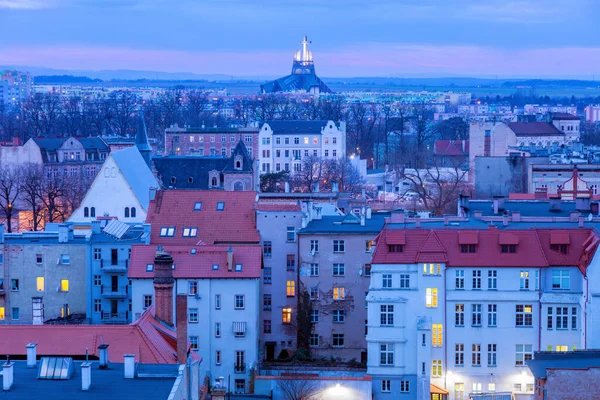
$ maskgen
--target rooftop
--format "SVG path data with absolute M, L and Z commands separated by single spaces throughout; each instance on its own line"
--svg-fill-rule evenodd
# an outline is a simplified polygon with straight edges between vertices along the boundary
M 353 214 L 348 214 L 344 216 L 324 216 L 319 219 L 314 219 L 309 222 L 306 227 L 300 230 L 297 234 L 362 234 L 366 235 L 369 234 L 376 235 L 380 233 L 384 225 L 384 218 L 390 213 L 373 213 L 370 219 L 365 218 L 365 222 L 364 226 L 360 224 L 360 217 Z
M 509 122 L 509 128 L 514 132 L 517 137 L 522 136 L 564 136 L 564 133 L 562 132 L 552 124 L 544 122 Z
M 273 120 L 264 122 L 268 124 L 274 134 L 321 134 L 322 129 L 326 127 L 329 121 L 323 120 Z M 332 122 L 332 124 L 339 128 L 341 124 Z
M 533 359 L 526 362 L 536 379 L 547 379 L 547 369 L 570 369 L 568 370 L 595 368 L 600 368 L 600 350 L 578 350 L 580 351 L 562 352 L 535 352 Z

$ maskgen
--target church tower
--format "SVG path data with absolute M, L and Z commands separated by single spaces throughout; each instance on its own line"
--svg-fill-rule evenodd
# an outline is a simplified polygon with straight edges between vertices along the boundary
M 146 127 L 144 119 L 143 111 L 140 111 L 138 128 L 136 134 L 135 141 L 135 145 L 142 156 L 142 157 L 150 169 L 152 169 L 151 163 L 152 153 L 152 149 L 149 143 L 147 133 Z
M 306 46 L 312 42 L 307 40 L 306 34 L 303 39 L 300 43 L 302 45 L 302 49 L 295 52 L 292 71 L 292 75 L 305 74 L 313 74 L 315 73 L 313 57 L 311 50 Z

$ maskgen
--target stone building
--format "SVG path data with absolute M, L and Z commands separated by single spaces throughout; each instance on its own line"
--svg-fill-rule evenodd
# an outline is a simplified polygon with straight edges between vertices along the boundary
M 252 126 L 240 128 L 212 127 L 180 127 L 176 124 L 165 130 L 165 139 L 164 137 L 165 149 L 164 156 L 211 156 L 228 157 L 232 154 L 236 147 L 238 142 L 243 141 L 251 158 L 257 156 L 258 146 L 258 128 Z

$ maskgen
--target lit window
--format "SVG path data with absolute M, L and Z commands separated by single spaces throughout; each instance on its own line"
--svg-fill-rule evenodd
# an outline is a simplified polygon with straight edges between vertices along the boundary
M 516 326 L 532 326 L 532 305 L 516 305 Z
M 64 292 L 68 292 L 69 290 L 69 280 L 64 279 L 60 281 L 60 291 Z
M 286 291 L 287 297 L 295 297 L 295 281 L 291 280 L 288 280 L 286 284 Z
M 36 287 L 38 292 L 43 292 L 45 289 L 45 278 L 43 277 L 37 277 L 36 280 Z
M 289 324 L 291 323 L 292 313 L 292 309 L 290 308 L 283 308 L 282 311 L 282 323 L 285 324 Z
M 432 324 L 432 346 L 435 347 L 441 347 L 442 345 L 443 329 L 443 325 L 441 324 Z
M 304 137 L 304 144 L 309 144 L 309 138 L 308 137 Z
M 520 289 L 523 290 L 528 290 L 529 288 L 529 271 L 520 271 Z
M 146 272 L 153 272 L 154 266 L 154 264 L 147 264 L 146 267 Z
M 432 360 L 432 377 L 441 377 L 442 375 L 442 360 Z
M 163 237 L 173 237 L 175 234 L 175 228 L 173 227 L 162 227 L 160 231 L 160 236 Z
M 427 288 L 426 291 L 426 307 L 429 308 L 437 308 L 438 306 L 438 289 L 436 288 Z
M 345 299 L 345 291 L 344 287 L 334 287 L 333 290 L 333 298 L 336 300 Z
M 564 345 L 559 345 L 555 346 L 555 351 L 558 352 L 565 352 L 569 351 L 568 346 Z

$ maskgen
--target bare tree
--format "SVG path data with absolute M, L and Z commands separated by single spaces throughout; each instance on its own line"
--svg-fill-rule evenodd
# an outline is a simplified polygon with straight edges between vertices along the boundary
M 277 383 L 277 385 L 285 400 L 313 400 L 320 392 L 319 381 L 311 376 L 290 373 L 281 376 Z
M 18 168 L 6 165 L 1 167 L 0 168 L 0 209 L 4 215 L 8 232 L 12 233 L 12 221 L 16 204 L 19 198 L 22 181 L 21 178 L 21 172 Z
M 206 118 L 208 109 L 209 102 L 207 94 L 205 92 L 194 90 L 187 93 L 186 98 L 186 103 L 184 111 L 184 119 L 187 124 L 193 126 L 200 126 Z
M 433 114 L 431 109 L 423 104 L 420 104 L 414 108 L 412 115 L 412 123 L 415 136 L 416 145 L 415 162 L 415 168 L 422 168 L 424 164 L 425 152 L 425 146 L 429 140 L 433 137 L 433 131 L 429 126 L 430 121 L 432 120 Z
M 32 130 L 32 135 L 50 135 L 58 132 L 57 131 L 62 105 L 58 94 L 52 93 L 37 93 L 22 104 L 22 111 L 23 117 L 27 122 Z
M 44 173 L 43 166 L 38 164 L 28 163 L 23 165 L 22 170 L 22 178 L 20 190 L 22 194 L 22 200 L 24 204 L 29 210 L 31 212 L 32 220 L 31 229 L 37 231 L 43 221 L 43 211 L 44 203 L 41 197 L 42 189 L 44 185 Z
M 111 120 L 115 129 L 119 135 L 124 136 L 131 134 L 135 127 L 134 114 L 138 107 L 138 99 L 137 95 L 130 91 L 126 90 L 117 93 L 113 93 L 109 99 L 109 104 L 111 104 L 111 110 L 114 114 L 114 118 Z
M 67 179 L 61 174 L 51 175 L 42 180 L 39 196 L 44 207 L 44 211 L 47 222 L 64 221 L 68 212 L 68 208 L 64 200 L 67 184 Z
M 313 185 L 321 181 L 324 170 L 324 161 L 322 158 L 314 156 L 310 156 L 302 158 L 301 171 L 294 171 L 292 178 L 294 182 L 294 186 L 299 187 L 309 192 L 313 192 Z

